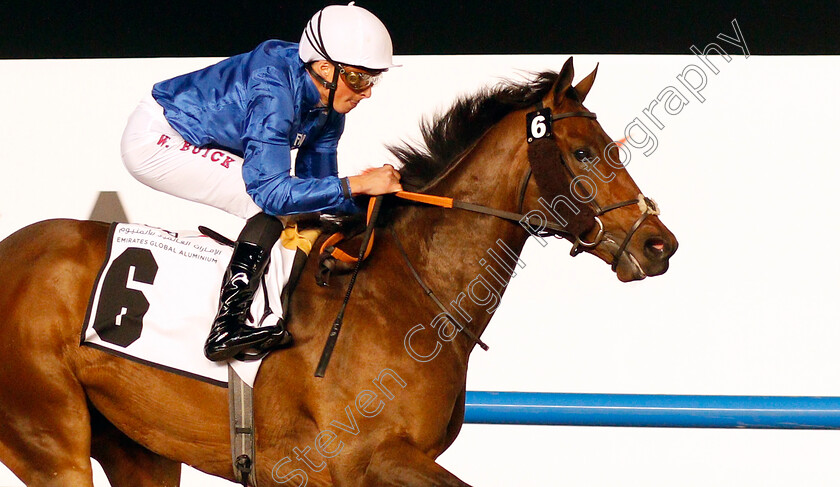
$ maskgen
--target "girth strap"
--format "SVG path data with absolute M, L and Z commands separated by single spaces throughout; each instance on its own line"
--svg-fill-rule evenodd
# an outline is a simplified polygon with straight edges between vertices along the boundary
M 228 384 L 231 447 L 233 467 L 236 480 L 243 486 L 257 487 L 256 476 L 252 474 L 255 470 L 255 451 L 253 401 L 253 389 L 238 376 L 232 367 L 228 364 L 229 379 Z

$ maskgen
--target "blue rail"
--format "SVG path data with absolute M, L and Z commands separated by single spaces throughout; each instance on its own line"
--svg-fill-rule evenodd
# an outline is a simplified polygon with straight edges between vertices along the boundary
M 653 395 L 541 393 L 467 391 L 465 423 L 494 424 L 603 426 L 638 427 L 798 429 L 840 429 L 840 397 L 740 396 Z

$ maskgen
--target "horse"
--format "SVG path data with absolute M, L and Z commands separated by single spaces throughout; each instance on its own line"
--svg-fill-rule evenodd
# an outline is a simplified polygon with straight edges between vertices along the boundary
M 575 241 L 574 253 L 591 253 L 608 264 L 622 282 L 663 274 L 678 243 L 627 172 L 618 162 L 620 149 L 583 105 L 598 69 L 573 86 L 574 69 L 571 57 L 559 72 L 544 71 L 531 80 L 506 82 L 457 101 L 449 111 L 423 124 L 425 147 L 400 146 L 391 149 L 401 161 L 405 187 L 467 203 L 455 209 L 387 198 L 373 250 L 356 279 L 354 293 L 344 316 L 344 327 L 325 378 L 312 376 L 350 276 L 334 275 L 326 288 L 304 277 L 292 297 L 288 327 L 295 337 L 294 347 L 267 355 L 254 385 L 256 461 L 252 479 L 259 485 L 362 486 L 468 486 L 434 461 L 456 439 L 464 419 L 467 363 L 478 339 L 489 322 L 528 238 L 560 233 Z M 91 457 L 99 462 L 113 486 L 179 486 L 181 462 L 211 475 L 233 480 L 226 389 L 78 345 L 89 298 L 106 253 L 107 223 L 49 219 L 21 229 L 0 243 L 0 391 L 0 460 L 29 486 L 92 486 Z M 583 178 L 601 156 L 601 177 Z M 424 288 L 449 306 L 447 313 L 437 309 Z M 317 272 L 318 259 L 310 258 L 304 276 Z M 535 151 L 550 155 L 536 162 Z

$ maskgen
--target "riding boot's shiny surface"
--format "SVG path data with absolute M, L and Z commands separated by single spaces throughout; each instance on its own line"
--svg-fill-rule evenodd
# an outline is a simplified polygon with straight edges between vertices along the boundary
M 250 327 L 245 324 L 251 303 L 267 263 L 269 251 L 255 244 L 247 242 L 237 242 L 229 267 L 225 274 L 220 297 L 220 307 L 204 347 L 205 356 L 210 360 L 217 361 L 227 360 L 248 349 L 257 348 L 261 350 L 268 350 L 267 346 L 278 346 L 291 340 L 291 336 L 284 328 L 276 326 L 257 328 Z M 252 356 L 242 355 L 249 358 Z
M 259 360 L 263 358 L 270 352 L 276 349 L 290 347 L 293 343 L 293 336 L 283 326 L 273 326 L 261 328 L 273 331 L 261 341 L 252 347 L 243 350 L 237 353 L 234 357 L 236 360 L 245 361 Z

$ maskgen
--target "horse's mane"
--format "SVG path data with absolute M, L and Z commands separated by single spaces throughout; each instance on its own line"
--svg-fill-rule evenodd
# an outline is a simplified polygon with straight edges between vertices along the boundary
M 511 112 L 536 104 L 551 89 L 559 74 L 551 70 L 537 74 L 533 80 L 521 82 L 504 81 L 491 88 L 486 88 L 471 96 L 459 98 L 447 112 L 421 121 L 421 135 L 425 146 L 413 146 L 406 142 L 388 148 L 403 165 L 400 171 L 403 185 L 412 188 L 422 188 L 444 171 L 466 150 L 491 127 Z

